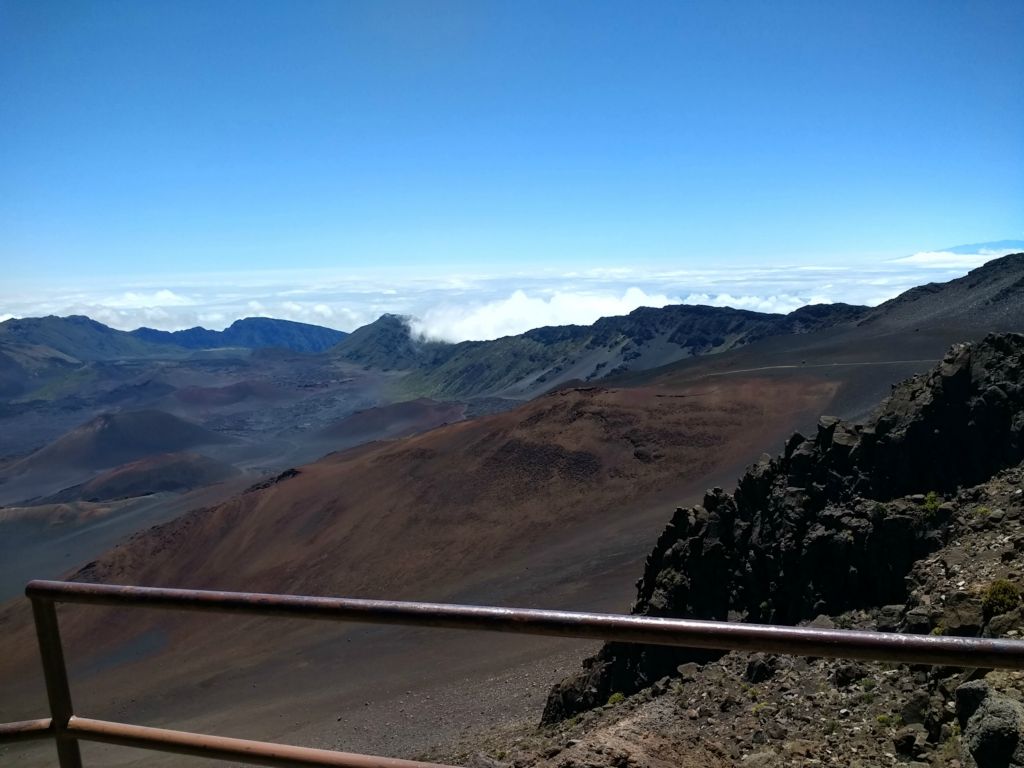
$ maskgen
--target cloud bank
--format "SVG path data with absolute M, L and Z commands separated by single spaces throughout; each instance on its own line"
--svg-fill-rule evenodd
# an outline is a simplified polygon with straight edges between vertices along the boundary
M 444 341 L 483 340 L 519 334 L 537 327 L 575 324 L 588 325 L 605 316 L 624 315 L 640 307 L 663 307 L 669 304 L 681 303 L 681 299 L 659 294 L 650 294 L 632 285 L 620 295 L 612 292 L 577 292 L 555 291 L 548 297 L 528 295 L 524 290 L 515 290 L 509 297 L 482 304 L 465 305 L 453 303 L 427 309 L 421 317 L 415 317 L 411 323 L 413 332 L 425 338 Z
M 172 331 L 198 325 L 217 330 L 244 316 L 275 317 L 351 331 L 389 312 L 413 317 L 412 329 L 423 337 L 448 341 L 493 339 L 547 325 L 589 324 L 604 316 L 624 315 L 642 306 L 661 307 L 671 304 L 702 304 L 784 314 L 807 304 L 835 302 L 875 305 L 923 282 L 950 280 L 1003 253 L 982 252 L 962 253 L 951 250 L 923 251 L 900 259 L 850 266 L 802 264 L 673 268 L 609 267 L 586 269 L 496 273 L 443 270 L 303 270 L 166 277 L 112 284 L 108 281 L 65 285 L 38 282 L 31 285 L 0 285 L 0 318 L 84 314 L 115 328 L 130 330 L 144 325 Z

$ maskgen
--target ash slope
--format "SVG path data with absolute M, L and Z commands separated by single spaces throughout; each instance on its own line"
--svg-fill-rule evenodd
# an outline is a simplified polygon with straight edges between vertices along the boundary
M 1024 458 L 1024 335 L 989 335 L 981 343 L 955 345 L 936 369 L 898 385 L 872 418 L 859 425 L 822 417 L 815 437 L 792 436 L 782 456 L 763 460 L 740 478 L 734 495 L 717 488 L 706 495 L 702 505 L 677 511 L 646 562 L 633 611 L 638 614 L 793 624 L 816 615 L 899 602 L 906 598 L 904 579 L 914 562 L 942 546 L 948 533 L 949 509 L 937 505 L 928 516 L 895 512 L 882 503 L 910 493 L 947 492 L 981 482 Z M 604 703 L 613 691 L 632 693 L 675 671 L 681 663 L 709 660 L 708 652 L 609 644 L 585 664 L 584 671 L 554 687 L 545 710 L 544 721 L 553 722 Z
M 868 768 L 905 765 L 940 768 L 1017 768 L 1024 758 L 1024 711 L 1020 691 L 1024 672 L 968 670 L 731 652 L 708 664 L 689 663 L 639 692 L 541 730 L 526 721 L 504 729 L 492 729 L 431 750 L 425 757 L 438 762 L 505 768 L 667 768 L 781 768 L 828 765 Z M 1018 595 L 1024 569 L 1024 464 L 941 501 L 945 546 L 915 562 L 907 578 L 908 593 L 904 602 L 814 618 L 813 627 L 1015 638 L 1024 637 L 1024 609 Z M 883 503 L 889 516 L 935 516 L 929 498 L 914 495 Z M 998 584 L 1004 597 L 997 601 L 992 597 Z
M 335 357 L 372 368 L 408 372 L 404 385 L 409 392 L 447 398 L 489 395 L 519 398 L 532 397 L 569 380 L 592 381 L 629 370 L 645 370 L 682 359 L 734 349 L 773 335 L 808 333 L 861 318 L 868 308 L 841 304 L 808 306 L 784 315 L 706 306 L 672 305 L 658 309 L 642 307 L 625 316 L 602 318 L 592 325 L 546 327 L 492 341 L 447 343 L 413 339 L 405 318 L 389 314 L 349 335 L 330 352 Z
M 67 467 L 73 468 L 96 469 L 112 467 L 152 455 L 185 450 L 204 445 L 223 443 L 229 439 L 197 424 L 165 412 L 154 410 L 143 410 L 103 414 L 70 431 L 52 443 L 12 466 L 13 474 Z
M 179 493 L 215 484 L 239 475 L 240 471 L 231 465 L 203 455 L 191 452 L 162 453 L 125 464 L 102 473 L 87 482 L 65 489 L 50 497 L 39 500 L 37 504 L 58 504 L 79 501 L 96 502 L 117 500 L 150 495 L 163 492 Z
M 712 477 L 729 477 L 765 448 L 778 444 L 796 423 L 811 423 L 835 392 L 835 382 L 796 374 L 785 381 L 742 376 L 711 385 L 703 383 L 636 389 L 576 388 L 542 397 L 513 411 L 452 424 L 410 438 L 364 446 L 327 457 L 263 487 L 135 535 L 79 572 L 75 578 L 108 582 L 297 593 L 440 600 L 614 610 L 628 599 L 628 590 L 612 587 L 641 565 L 664 505 L 693 495 Z M 329 745 L 373 753 L 405 754 L 437 741 L 440 726 L 428 717 L 396 729 L 362 728 L 370 714 L 387 722 L 398 716 L 392 702 L 410 688 L 434 695 L 474 654 L 479 638 L 363 629 L 352 643 L 338 642 L 342 627 L 198 620 L 186 616 L 133 614 L 115 621 L 101 610 L 80 613 L 63 627 L 68 645 L 76 648 L 75 671 L 89 681 L 88 711 L 116 718 L 130 698 L 133 717 L 153 723 L 173 722 L 176 713 L 188 711 L 197 730 Z M 0 705 L 0 716 L 18 720 L 32 714 L 18 702 L 32 702 L 44 688 L 25 674 L 36 669 L 30 622 L 18 603 L 0 611 L 0 679 L 12 697 Z M 459 728 L 524 699 L 498 706 L 482 681 L 521 662 L 522 637 L 506 643 L 488 641 L 486 657 L 464 674 L 476 681 L 477 698 L 463 689 L 451 706 L 458 716 L 444 727 Z M 301 711 L 300 722 L 277 720 L 273 706 Z M 260 691 L 255 697 L 249 675 L 257 675 Z M 147 638 L 163 638 L 161 647 L 151 647 Z M 197 700 L 194 685 L 203 684 L 204 696 Z M 543 689 L 553 682 L 548 664 Z M 535 653 L 552 653 L 544 642 Z
M 106 484 L 96 473 L 150 457 L 232 444 L 232 438 L 205 428 L 199 424 L 160 410 L 148 409 L 102 414 L 69 431 L 48 445 L 9 465 L 0 475 L 0 496 L 5 502 L 51 495 L 70 486 L 98 481 L 100 488 Z M 211 481 L 224 479 L 231 470 L 225 466 L 216 471 L 191 473 L 194 480 L 206 477 Z M 136 467 L 134 473 L 138 479 L 147 476 L 155 480 L 159 467 L 149 468 Z M 180 473 L 184 466 L 179 466 L 174 470 Z

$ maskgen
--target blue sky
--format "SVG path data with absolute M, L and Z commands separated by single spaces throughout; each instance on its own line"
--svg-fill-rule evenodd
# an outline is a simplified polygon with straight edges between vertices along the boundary
M 40 286 L 93 291 L 78 304 L 129 294 L 155 308 L 190 285 L 246 286 L 257 278 L 304 285 L 309 275 L 375 274 L 378 286 L 408 276 L 443 287 L 454 279 L 504 276 L 493 296 L 561 290 L 532 280 L 544 269 L 562 275 L 597 269 L 642 272 L 791 265 L 875 269 L 880 263 L 959 244 L 1024 236 L 1024 2 L 712 2 L 702 3 L 508 2 L 0 2 L 0 257 L 8 288 L 0 291 L 0 315 L 29 312 L 23 294 Z M 657 289 L 635 276 L 612 287 Z M 327 307 L 344 314 L 340 299 Z

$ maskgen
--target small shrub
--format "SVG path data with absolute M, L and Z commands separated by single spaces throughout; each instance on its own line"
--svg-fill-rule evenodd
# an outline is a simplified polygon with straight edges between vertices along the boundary
M 954 721 L 951 726 L 949 736 L 942 744 L 940 750 L 940 756 L 943 760 L 943 764 L 947 764 L 953 760 L 960 758 L 960 730 L 959 723 Z
M 888 714 L 878 714 L 875 719 L 878 724 L 884 727 L 890 727 L 895 725 L 895 718 Z
M 929 634 L 936 636 L 942 636 L 946 634 L 946 628 L 942 625 L 938 625 L 933 627 Z
M 877 684 L 875 680 L 869 677 L 865 677 L 860 681 L 860 685 L 863 691 L 870 691 L 874 689 Z
M 984 613 L 989 617 L 1006 613 L 1016 608 L 1020 601 L 1020 590 L 1016 585 L 1006 579 L 997 579 L 991 583 L 984 593 L 982 601 Z
M 974 509 L 974 515 L 978 518 L 987 518 L 991 514 L 991 510 L 986 506 L 980 506 Z
M 607 702 L 608 705 L 616 705 L 620 703 L 625 700 L 625 695 L 621 692 L 613 692 L 610 696 Z
M 941 503 L 941 500 L 935 491 L 929 491 L 926 496 L 924 502 L 924 510 L 928 516 L 934 516 L 937 512 Z

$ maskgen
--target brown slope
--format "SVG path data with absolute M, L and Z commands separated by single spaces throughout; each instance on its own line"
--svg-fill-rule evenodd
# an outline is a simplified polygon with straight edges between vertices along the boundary
M 594 520 L 598 509 L 619 515 L 643 495 L 662 496 L 690 480 L 745 459 L 753 437 L 812 412 L 835 388 L 826 383 L 808 379 L 770 382 L 754 378 L 684 390 L 582 388 L 556 392 L 509 413 L 453 425 L 399 441 L 349 450 L 303 468 L 295 477 L 142 537 L 89 572 L 106 580 L 128 576 L 258 589 L 295 588 L 311 592 L 338 591 L 384 594 L 392 589 L 436 592 L 489 561 L 496 546 L 529 548 L 560 527 Z M 300 559 L 308 563 L 343 548 L 368 560 L 316 568 L 295 568 Z M 181 548 L 177 556 L 154 558 L 151 546 Z M 378 562 L 368 559 L 385 551 L 390 555 Z
M 228 464 L 200 454 L 188 452 L 178 452 L 148 457 L 122 465 L 99 475 L 88 482 L 66 489 L 40 502 L 44 504 L 66 502 L 80 500 L 93 502 L 129 498 L 161 492 L 181 492 L 213 484 L 240 474 L 239 470 Z
M 456 422 L 465 418 L 466 405 L 461 403 L 440 402 L 427 398 L 418 399 L 360 410 L 335 423 L 319 432 L 317 437 L 332 441 L 342 446 L 351 446 L 372 440 L 387 439 L 418 433 L 452 422 Z
M 357 448 L 304 467 L 293 477 L 132 537 L 78 575 L 98 581 L 300 593 L 497 602 L 623 610 L 629 590 L 607 587 L 643 561 L 665 506 L 691 497 L 708 483 L 729 478 L 764 449 L 776 449 L 794 426 L 813 420 L 829 401 L 837 386 L 811 374 L 782 380 L 752 376 L 696 386 L 569 390 L 548 395 L 510 412 L 442 427 L 410 438 Z M 67 645 L 75 648 L 75 673 L 85 686 L 77 700 L 95 716 L 125 716 L 118 703 L 134 698 L 130 716 L 135 722 L 184 722 L 166 718 L 187 711 L 194 726 L 252 736 L 300 740 L 248 692 L 257 683 L 268 707 L 290 701 L 307 713 L 296 720 L 311 728 L 345 729 L 349 748 L 385 750 L 385 733 L 338 725 L 332 713 L 340 707 L 357 724 L 364 699 L 379 700 L 394 686 L 417 687 L 438 679 L 448 680 L 469 653 L 461 638 L 374 630 L 375 643 L 338 643 L 339 628 L 253 622 L 227 625 L 217 620 L 72 610 L 65 621 Z M 14 605 L 0 616 L 0 680 L 24 697 L 0 703 L 0 717 L 30 717 L 23 705 L 39 695 L 22 673 L 31 661 L 32 636 L 24 612 Z M 506 669 L 522 645 L 488 641 L 487 670 Z M 437 737 L 425 719 L 421 741 Z M 481 718 L 480 707 L 464 716 Z M 193 680 L 203 687 L 197 699 Z
M 185 405 L 192 406 L 215 407 L 254 401 L 258 402 L 280 400 L 286 395 L 269 382 L 257 380 L 245 380 L 222 386 L 188 386 L 174 391 L 174 398 Z
M 1024 253 L 993 260 L 962 277 L 945 283 L 935 283 L 915 288 L 871 310 L 863 320 L 801 334 L 770 337 L 749 345 L 715 355 L 689 359 L 659 368 L 610 378 L 602 382 L 609 386 L 678 386 L 733 376 L 787 377 L 799 374 L 811 374 L 835 381 L 838 387 L 831 413 L 848 418 L 861 418 L 888 394 L 893 383 L 926 370 L 939 361 L 952 344 L 979 340 L 992 331 L 1024 332 Z
M 17 474 L 33 470 L 47 470 L 57 467 L 69 467 L 93 469 L 112 467 L 147 456 L 190 449 L 199 446 L 226 442 L 226 438 L 199 425 L 162 411 L 154 410 L 141 410 L 103 414 L 75 428 L 47 446 L 30 455 L 12 467 L 12 472 Z

